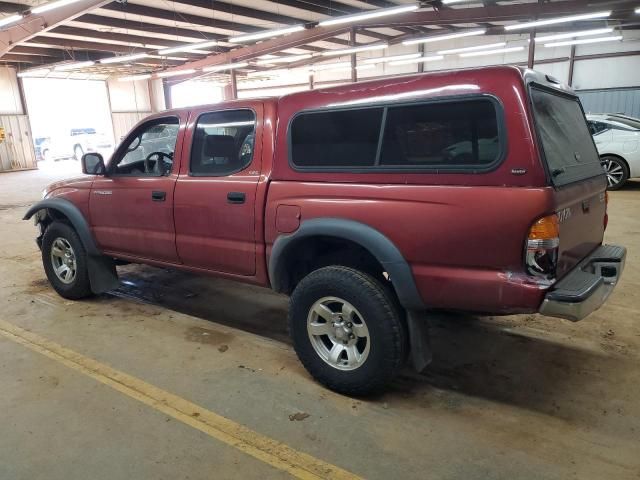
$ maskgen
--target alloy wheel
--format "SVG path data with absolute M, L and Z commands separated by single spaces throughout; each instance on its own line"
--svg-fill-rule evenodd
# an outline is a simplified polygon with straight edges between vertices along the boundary
M 72 284 L 76 277 L 77 267 L 75 253 L 69 242 L 65 238 L 59 237 L 54 240 L 51 249 L 51 260 L 54 272 L 58 279 L 65 284 Z
M 614 158 L 606 157 L 601 162 L 604 170 L 607 176 L 608 186 L 613 187 L 619 184 L 624 178 L 624 168 L 619 161 Z
M 310 309 L 307 320 L 307 332 L 312 345 L 317 354 L 328 364 L 336 369 L 345 371 L 354 370 L 363 365 L 369 354 L 371 341 L 369 331 L 363 317 L 354 306 L 345 300 L 337 297 L 323 297 L 315 302 Z

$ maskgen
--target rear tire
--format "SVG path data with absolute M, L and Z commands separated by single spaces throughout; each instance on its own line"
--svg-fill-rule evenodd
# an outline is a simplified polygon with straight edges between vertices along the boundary
M 294 291 L 290 299 L 289 324 L 295 350 L 301 362 L 315 379 L 332 390 L 346 395 L 361 396 L 379 392 L 395 377 L 405 360 L 407 348 L 407 333 L 402 311 L 390 290 L 374 277 L 354 269 L 340 266 L 328 266 L 314 271 L 303 278 Z
M 630 174 L 629 169 L 625 161 L 619 157 L 610 155 L 601 156 L 601 163 L 607 175 L 608 189 L 613 191 L 621 188 L 629 178 Z
M 87 266 L 87 255 L 83 245 L 75 230 L 66 223 L 54 222 L 47 227 L 42 240 L 42 257 L 44 269 L 49 281 L 58 294 L 67 299 L 78 300 L 92 295 Z

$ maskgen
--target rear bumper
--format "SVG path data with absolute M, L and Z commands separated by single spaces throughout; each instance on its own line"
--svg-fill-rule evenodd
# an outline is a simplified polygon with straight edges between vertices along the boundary
M 598 309 L 605 302 L 620 278 L 624 267 L 627 253 L 625 247 L 612 245 L 602 245 L 593 252 L 563 278 L 546 295 L 538 311 L 543 315 L 568 319 L 572 321 L 579 321 Z

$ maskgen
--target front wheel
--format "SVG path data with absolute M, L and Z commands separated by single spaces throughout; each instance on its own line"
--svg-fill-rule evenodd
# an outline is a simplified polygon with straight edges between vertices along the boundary
M 601 159 L 602 166 L 607 176 L 608 186 L 608 190 L 618 190 L 625 184 L 629 177 L 629 170 L 626 163 L 621 158 L 613 156 L 603 156 Z
M 42 257 L 44 269 L 49 281 L 58 294 L 65 298 L 72 299 L 80 299 L 91 295 L 91 291 L 87 266 L 87 256 L 84 247 L 75 230 L 65 223 L 55 222 L 47 227 L 42 240 Z
M 305 277 L 298 285 L 291 296 L 289 314 L 289 325 L 296 353 L 305 367 L 314 378 L 329 388 L 343 394 L 360 396 L 379 392 L 395 376 L 405 360 L 407 346 L 406 329 L 402 312 L 390 290 L 377 279 L 360 271 L 340 266 L 330 266 L 316 270 Z

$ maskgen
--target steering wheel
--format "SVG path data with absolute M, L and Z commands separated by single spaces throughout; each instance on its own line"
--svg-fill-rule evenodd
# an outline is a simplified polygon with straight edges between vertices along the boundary
M 162 159 L 166 157 L 170 161 L 166 163 L 173 164 L 173 158 L 172 154 L 167 153 L 159 151 L 149 154 L 144 160 L 144 169 L 145 173 L 160 173 L 160 175 L 164 175 L 167 170 Z M 150 167 L 150 161 L 155 155 L 157 158 L 155 164 L 153 168 Z M 162 162 L 162 167 L 159 166 Z

